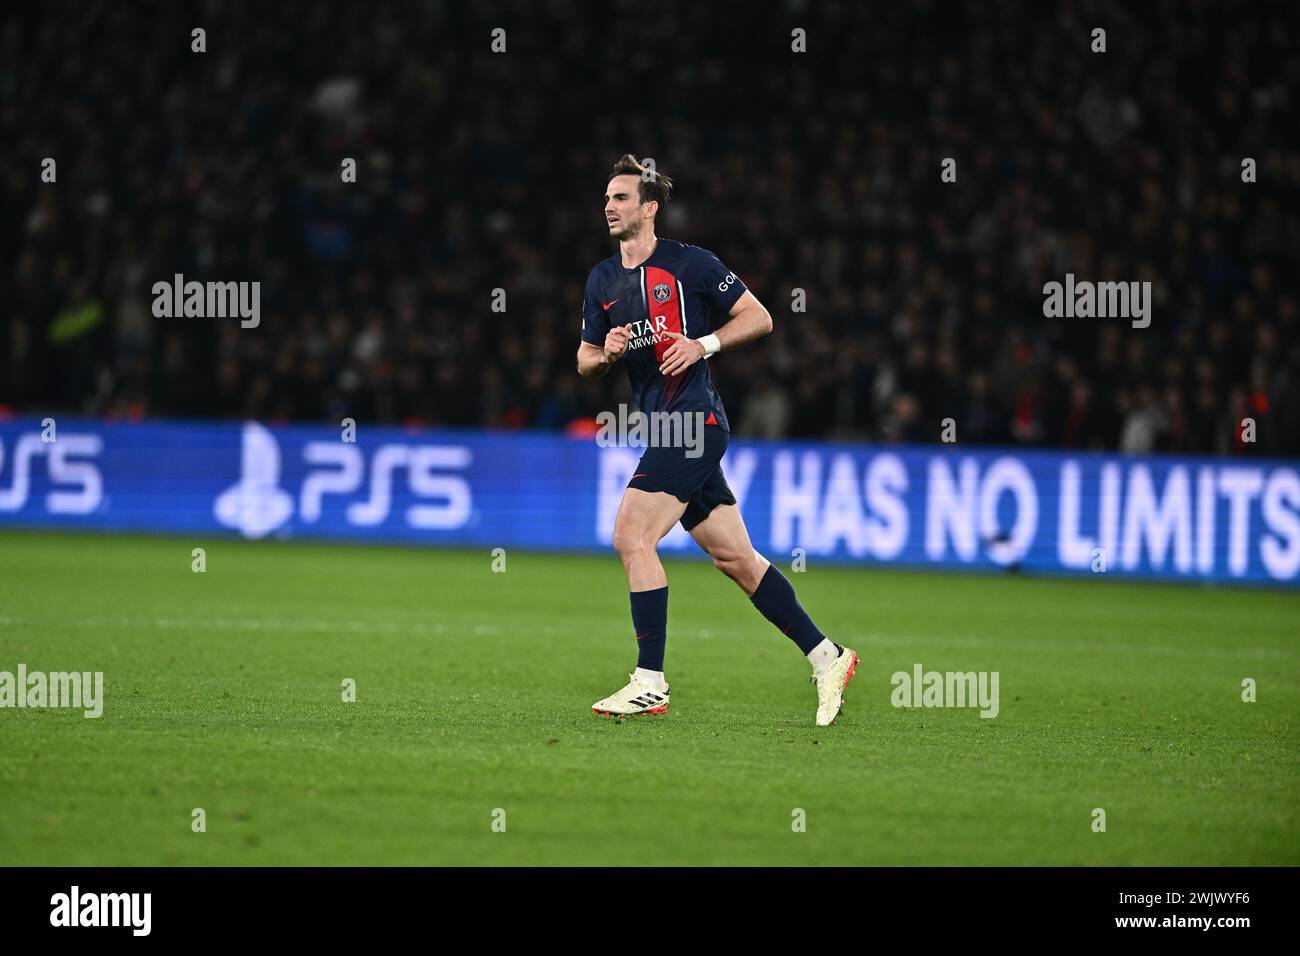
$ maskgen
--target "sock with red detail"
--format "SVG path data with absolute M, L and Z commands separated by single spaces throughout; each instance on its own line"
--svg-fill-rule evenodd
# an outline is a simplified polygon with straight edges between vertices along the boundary
M 826 639 L 799 603 L 793 586 L 774 564 L 769 566 L 751 598 L 751 602 L 769 621 L 796 643 L 806 656 Z
M 638 645 L 638 668 L 654 672 L 662 672 L 665 653 L 668 597 L 668 586 L 641 592 L 630 592 L 631 614 Z

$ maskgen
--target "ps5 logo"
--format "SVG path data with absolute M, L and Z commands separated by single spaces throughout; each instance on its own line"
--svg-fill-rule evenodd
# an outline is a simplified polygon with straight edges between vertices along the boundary
M 250 538 L 261 538 L 284 526 L 296 515 L 303 524 L 316 524 L 322 517 L 326 495 L 353 496 L 362 489 L 369 464 L 368 499 L 349 503 L 344 510 L 345 522 L 354 527 L 373 527 L 383 524 L 391 514 L 398 472 L 405 471 L 406 491 L 422 502 L 405 507 L 404 518 L 409 527 L 445 531 L 465 526 L 472 514 L 470 484 L 462 477 L 437 472 L 466 469 L 471 461 L 471 450 L 465 446 L 380 444 L 369 457 L 358 445 L 334 441 L 315 441 L 304 444 L 301 457 L 309 469 L 302 482 L 297 501 L 280 486 L 281 448 L 274 435 L 262 425 L 251 421 L 243 427 L 240 480 L 218 496 L 213 507 L 216 520 Z
M 100 506 L 103 498 L 103 484 L 100 470 L 93 462 L 74 459 L 99 456 L 104 447 L 99 435 L 61 433 L 56 441 L 46 442 L 39 431 L 19 434 L 12 449 L 12 472 L 9 487 L 0 487 L 0 512 L 17 512 L 24 508 L 31 493 L 33 462 L 39 456 L 46 456 L 48 480 L 51 485 L 70 486 L 59 490 L 49 490 L 45 497 L 45 508 L 52 514 L 82 515 L 94 513 Z M 0 476 L 6 466 L 6 448 L 0 438 Z

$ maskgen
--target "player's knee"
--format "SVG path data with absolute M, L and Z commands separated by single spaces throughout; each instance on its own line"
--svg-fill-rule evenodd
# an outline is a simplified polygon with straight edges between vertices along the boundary
M 653 550 L 649 535 L 644 533 L 641 529 L 625 525 L 616 525 L 613 537 L 613 545 L 615 549 L 622 557 L 627 558 L 639 555 L 648 550 Z
M 747 560 L 736 553 L 724 552 L 717 552 L 712 555 L 714 566 L 740 586 L 748 591 L 752 591 L 757 582 L 754 578 L 756 567 L 752 560 Z

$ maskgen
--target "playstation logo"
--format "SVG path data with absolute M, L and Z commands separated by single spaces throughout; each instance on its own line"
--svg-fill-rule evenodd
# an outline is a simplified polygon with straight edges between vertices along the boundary
M 247 538 L 261 538 L 278 529 L 293 517 L 294 511 L 294 498 L 279 487 L 281 468 L 281 452 L 275 437 L 263 426 L 255 422 L 247 422 L 242 431 L 241 472 L 239 482 L 218 495 L 214 507 L 215 518 L 223 526 L 236 529 Z

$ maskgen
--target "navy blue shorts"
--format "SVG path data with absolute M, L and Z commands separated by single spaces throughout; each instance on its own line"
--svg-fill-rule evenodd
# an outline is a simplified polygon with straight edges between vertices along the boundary
M 728 433 L 718 426 L 705 426 L 702 453 L 697 457 L 686 457 L 689 449 L 677 447 L 647 447 L 627 487 L 649 492 L 668 492 L 687 505 L 680 522 L 688 532 L 703 520 L 719 505 L 735 504 L 736 500 L 724 477 L 720 463 L 728 444 Z

